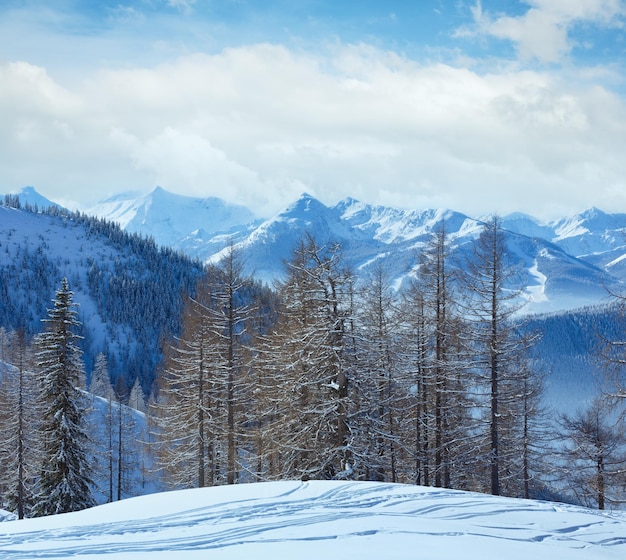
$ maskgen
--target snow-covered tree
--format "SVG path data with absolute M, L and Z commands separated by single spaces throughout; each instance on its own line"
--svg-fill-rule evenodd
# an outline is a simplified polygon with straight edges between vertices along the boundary
M 333 244 L 321 246 L 308 235 L 296 248 L 290 261 L 286 263 L 287 277 L 279 288 L 282 305 L 273 339 L 275 359 L 280 371 L 277 380 L 282 395 L 275 438 L 281 458 L 281 470 L 285 475 L 318 478 L 330 478 L 342 476 L 349 468 L 350 460 L 348 415 L 349 401 L 349 370 L 344 361 L 344 342 L 346 311 L 349 307 L 347 293 L 348 277 L 342 267 L 340 246 Z
M 84 384 L 84 368 L 78 343 L 79 335 L 75 332 L 80 326 L 68 281 L 64 277 L 53 301 L 54 305 L 48 312 L 48 317 L 45 321 L 46 329 L 37 339 L 37 365 L 43 386 L 43 464 L 33 511 L 34 515 L 46 515 L 81 510 L 93 505 L 91 472 L 88 454 L 88 438 L 85 429 L 85 421 L 88 405 L 80 386 Z
M 252 302 L 255 297 L 255 287 L 251 280 L 242 274 L 242 266 L 232 245 L 218 267 L 208 268 L 193 297 L 188 298 L 181 335 L 169 349 L 166 368 L 160 380 L 157 404 L 153 408 L 159 425 L 157 437 L 161 443 L 160 460 L 170 482 L 176 486 L 201 486 L 237 482 L 244 468 L 241 463 L 242 447 L 244 439 L 243 428 L 247 418 L 242 414 L 243 409 L 250 406 L 249 375 L 247 369 L 249 350 Z
M 41 458 L 39 387 L 33 368 L 32 349 L 28 343 L 23 329 L 19 329 L 7 339 L 4 356 L 12 365 L 3 362 L 0 377 L 0 466 L 0 478 L 5 488 L 5 506 L 14 511 L 20 519 L 30 514 L 37 471 Z
M 563 447 L 556 450 L 561 459 L 560 466 L 563 480 L 567 483 L 567 487 L 583 505 L 603 509 L 608 505 L 623 504 L 626 499 L 626 436 L 623 425 L 612 414 L 601 399 L 597 397 L 587 409 L 571 415 L 562 415 L 560 421 Z
M 470 386 L 467 363 L 464 358 L 462 341 L 463 324 L 459 307 L 456 277 L 458 272 L 450 263 L 449 243 L 443 220 L 435 228 L 419 254 L 415 279 L 404 293 L 403 316 L 403 353 L 404 367 L 411 382 L 407 397 L 411 405 L 406 414 L 411 417 L 413 436 L 411 446 L 415 460 L 415 481 L 422 484 L 448 487 L 455 486 L 464 487 L 468 464 L 472 459 L 472 440 L 474 428 L 468 395 Z
M 243 274 L 243 264 L 239 254 L 232 243 L 228 247 L 224 256 L 218 264 L 219 275 L 210 287 L 212 304 L 205 307 L 212 344 L 210 348 L 211 358 L 210 363 L 211 379 L 218 405 L 226 412 L 226 431 L 225 435 L 226 453 L 225 471 L 227 485 L 237 482 L 241 469 L 240 458 L 243 418 L 240 413 L 248 398 L 247 376 L 246 369 L 248 354 L 246 339 L 251 339 L 247 329 L 251 323 L 252 296 L 250 279 Z
M 481 233 L 474 245 L 474 250 L 464 267 L 465 291 L 467 310 L 470 320 L 469 348 L 479 382 L 484 388 L 483 398 L 479 398 L 487 413 L 484 420 L 486 428 L 482 455 L 487 465 L 489 484 L 485 485 L 496 496 L 503 491 L 503 475 L 512 478 L 521 478 L 519 457 L 522 453 L 514 436 L 523 420 L 518 407 L 522 372 L 526 371 L 525 356 L 536 337 L 520 334 L 520 329 L 513 321 L 514 314 L 520 309 L 515 302 L 521 293 L 514 283 L 516 270 L 508 256 L 504 233 L 500 219 L 496 216 L 484 225 Z
M 150 412 L 155 424 L 157 459 L 163 477 L 170 487 L 177 488 L 209 486 L 215 484 L 215 439 L 210 420 L 215 417 L 215 405 L 211 389 L 207 350 L 209 343 L 209 334 L 204 306 L 196 299 L 188 298 L 184 314 L 184 327 L 180 337 L 174 341 L 166 351 L 166 368 L 159 378 L 157 400 L 150 405 Z
M 114 394 L 109 375 L 107 359 L 103 353 L 99 353 L 96 357 L 95 365 L 91 375 L 89 389 L 92 396 L 92 412 L 101 418 L 101 422 L 94 427 L 96 431 L 94 444 L 96 444 L 95 454 L 98 459 L 100 475 L 98 478 L 107 481 L 106 488 L 100 489 L 106 494 L 108 502 L 112 502 L 114 497 L 115 461 L 115 433 L 113 408 Z M 99 401 L 99 397 L 104 402 Z
M 358 475 L 368 480 L 400 482 L 400 454 L 402 450 L 401 439 L 406 418 L 405 403 L 405 391 L 398 358 L 400 338 L 396 297 L 385 270 L 380 266 L 375 268 L 359 294 L 356 317 L 358 338 L 357 351 L 358 366 L 351 380 L 351 431 L 354 441 L 351 446 L 354 468 L 358 469 Z

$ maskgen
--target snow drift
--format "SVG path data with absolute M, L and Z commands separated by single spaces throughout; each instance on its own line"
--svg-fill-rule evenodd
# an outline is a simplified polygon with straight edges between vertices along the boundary
M 321 558 L 396 559 L 444 559 L 485 560 L 494 558 L 512 560 L 542 559 L 559 560 L 624 558 L 626 554 L 626 518 L 623 514 L 600 512 L 563 504 L 495 497 L 473 493 L 406 485 L 364 482 L 314 481 L 307 482 L 292 481 L 238 485 L 155 494 L 97 507 L 87 511 L 22 521 L 8 521 L 0 525 L 0 557 L 15 559 L 47 558 L 152 559 L 274 559 L 285 558 L 317 560 Z

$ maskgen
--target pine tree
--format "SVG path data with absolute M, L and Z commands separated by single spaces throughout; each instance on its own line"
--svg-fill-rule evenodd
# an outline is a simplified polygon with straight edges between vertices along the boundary
M 64 277 L 53 301 L 54 307 L 48 311 L 48 317 L 45 321 L 46 329 L 38 338 L 38 366 L 43 385 L 42 391 L 45 409 L 43 413 L 43 432 L 44 438 L 42 471 L 33 512 L 37 515 L 47 515 L 80 510 L 94 505 L 91 487 L 91 471 L 87 454 L 88 438 L 84 426 L 87 407 L 84 395 L 79 386 L 84 375 L 84 369 L 78 344 L 79 335 L 75 332 L 80 326 L 68 281 Z

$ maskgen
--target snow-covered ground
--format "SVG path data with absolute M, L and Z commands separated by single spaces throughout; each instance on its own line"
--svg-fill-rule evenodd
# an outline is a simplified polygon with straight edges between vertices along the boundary
M 361 560 L 421 559 L 506 560 L 594 560 L 626 558 L 626 516 L 589 510 L 562 504 L 501 498 L 471 493 L 413 486 L 363 482 L 292 481 L 240 485 L 155 494 L 97 507 L 83 512 L 21 521 L 8 521 L 0 525 L 0 559 L 79 558 L 132 560 L 143 559 L 264 559 L 323 560 L 355 558 Z

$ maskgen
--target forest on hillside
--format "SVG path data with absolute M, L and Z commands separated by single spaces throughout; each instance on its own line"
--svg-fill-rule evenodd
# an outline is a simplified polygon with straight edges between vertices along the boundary
M 320 245 L 310 236 L 301 240 L 286 265 L 285 279 L 270 288 L 243 274 L 243 265 L 233 245 L 218 266 L 205 267 L 190 290 L 181 292 L 180 327 L 160 339 L 162 360 L 153 373 L 155 382 L 142 398 L 130 397 L 130 387 L 111 374 L 103 354 L 88 388 L 110 403 L 107 423 L 118 428 L 105 443 L 108 479 L 108 500 L 122 497 L 123 463 L 128 464 L 128 446 L 123 444 L 122 404 L 133 403 L 147 412 L 149 475 L 171 489 L 278 479 L 346 479 L 385 481 L 478 491 L 499 495 L 568 499 L 599 508 L 616 507 L 626 498 L 626 439 L 617 408 L 626 394 L 621 376 L 622 342 L 616 338 L 601 346 L 612 393 L 599 396 L 584 409 L 556 416 L 542 402 L 543 370 L 532 351 L 541 336 L 517 317 L 516 295 L 509 287 L 517 265 L 508 259 L 500 222 L 496 218 L 485 224 L 470 260 L 461 267 L 450 267 L 445 224 L 438 228 L 419 256 L 419 275 L 401 294 L 395 291 L 381 266 L 363 282 L 343 266 L 340 245 Z M 20 439 L 21 431 L 4 417 L 0 448 L 2 506 L 15 504 L 16 488 L 28 489 L 31 499 L 22 501 L 28 514 L 39 514 L 42 483 L 51 486 L 40 467 L 18 481 L 14 461 L 16 445 L 32 450 L 38 459 L 24 462 L 30 465 L 49 465 L 51 451 L 41 444 L 40 429 L 28 403 L 43 407 L 42 418 L 54 408 L 56 399 L 24 380 L 45 378 L 50 362 L 41 359 L 51 349 L 49 329 L 31 341 L 17 331 L 5 334 L 0 410 L 9 411 L 22 402 L 32 444 Z M 68 372 L 75 383 L 84 378 L 85 368 L 72 362 Z M 70 497 L 70 507 L 82 508 L 92 499 L 84 495 Z M 84 454 L 88 434 L 71 440 Z M 87 415 L 84 404 L 71 424 L 81 425 Z M 69 290 L 69 284 L 57 293 L 55 303 Z M 48 325 L 57 326 L 49 309 Z
M 8 330 L 23 329 L 30 338 L 41 331 L 43 319 L 62 278 L 67 277 L 79 303 L 78 312 L 83 324 L 80 343 L 89 377 L 99 352 L 106 356 L 114 384 L 120 377 L 130 390 L 138 379 L 146 395 L 151 391 L 158 365 L 162 360 L 161 345 L 163 337 L 180 332 L 183 294 L 192 294 L 203 271 L 202 264 L 170 249 L 157 247 L 153 240 L 125 232 L 112 222 L 54 206 L 43 210 L 21 204 L 17 196 L 5 195 L 4 209 L 22 212 L 21 220 L 32 218 L 23 232 L 5 227 L 0 236 L 0 326 Z M 96 320 L 86 317 L 90 311 Z

